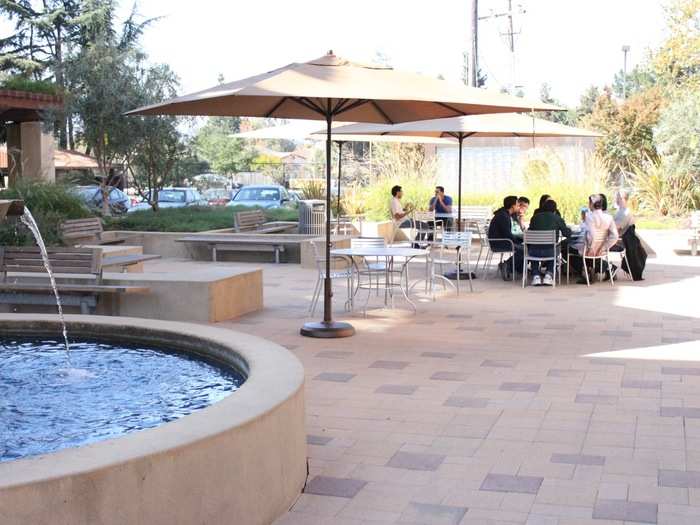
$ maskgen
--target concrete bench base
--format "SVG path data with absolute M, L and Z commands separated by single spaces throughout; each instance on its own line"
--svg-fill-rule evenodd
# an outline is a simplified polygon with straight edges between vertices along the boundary
M 103 284 L 146 287 L 150 290 L 148 294 L 99 294 L 95 313 L 102 315 L 116 315 L 176 321 L 186 321 L 207 323 L 229 320 L 263 309 L 263 292 L 262 269 L 247 269 L 207 268 L 199 270 L 192 270 L 169 273 L 103 273 Z M 39 313 L 54 313 L 56 309 L 54 302 L 44 305 L 17 305 L 13 307 L 0 304 L 0 312 Z M 65 313 L 79 313 L 79 308 L 66 303 Z M 25 280 L 37 277 L 25 274 L 18 274 Z M 76 275 L 72 280 L 78 285 L 82 279 Z

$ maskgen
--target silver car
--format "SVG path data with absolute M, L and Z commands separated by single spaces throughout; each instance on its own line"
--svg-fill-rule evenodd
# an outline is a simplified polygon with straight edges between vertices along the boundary
M 238 206 L 268 208 L 293 207 L 288 191 L 283 186 L 277 185 L 252 185 L 243 187 L 228 204 L 228 206 Z
M 177 187 L 175 188 L 164 188 L 158 192 L 158 205 L 159 209 L 188 207 L 193 206 L 207 206 L 208 203 L 195 188 L 183 188 Z M 151 207 L 149 203 L 145 201 L 135 205 L 129 209 L 129 213 L 136 211 L 150 209 Z

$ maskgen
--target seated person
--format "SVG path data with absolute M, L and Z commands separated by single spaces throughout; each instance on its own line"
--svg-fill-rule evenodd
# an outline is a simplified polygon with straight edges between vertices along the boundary
M 398 185 L 394 185 L 391 190 L 392 197 L 390 205 L 391 217 L 396 228 L 404 228 L 411 227 L 411 223 L 408 217 L 410 213 L 410 209 L 405 211 L 401 203 L 401 199 L 403 195 L 402 187 Z
M 542 194 L 539 200 L 539 204 L 538 208 L 534 210 L 533 215 L 533 216 L 543 211 L 544 209 L 544 203 L 552 198 L 549 194 Z M 557 208 L 556 214 L 560 216 L 562 216 Z
M 628 228 L 635 223 L 634 217 L 628 207 L 628 201 L 629 195 L 626 190 L 621 189 L 616 192 L 616 203 L 618 210 L 613 218 L 618 231 L 620 238 L 624 235 Z M 618 242 L 617 247 L 620 243 Z
M 522 239 L 513 235 L 512 228 L 512 215 L 516 213 L 517 209 L 517 196 L 507 196 L 503 202 L 503 207 L 496 211 L 490 223 L 488 232 L 489 244 L 492 251 L 498 253 L 514 251 L 514 255 L 506 261 L 499 262 L 499 270 L 504 280 L 508 280 L 512 279 L 512 266 L 514 260 L 516 272 L 521 271 L 523 262 Z
M 429 211 L 435 212 L 436 220 L 441 220 L 445 230 L 451 230 L 453 222 L 452 213 L 452 207 L 453 201 L 451 197 L 446 195 L 444 187 L 440 186 L 436 186 L 435 191 L 435 196 L 430 199 L 429 204 Z
M 516 213 L 512 216 L 513 226 L 513 234 L 516 236 L 521 236 L 522 238 L 523 232 L 527 229 L 524 222 L 524 218 L 529 208 L 530 202 L 528 198 L 524 196 L 518 198 L 517 204 L 517 208 Z
M 600 194 L 594 194 L 589 197 L 588 212 L 584 214 L 583 221 L 581 225 L 581 234 L 580 241 L 572 245 L 569 252 L 578 255 L 583 255 L 585 249 L 586 255 L 592 256 L 596 256 L 615 245 L 619 238 L 618 231 L 612 216 L 603 211 L 604 200 Z M 575 270 L 583 272 L 583 265 L 581 259 L 574 258 L 571 263 Z M 596 244 L 595 237 L 601 230 L 606 232 L 605 240 Z M 602 264 L 600 270 L 609 278 L 606 264 Z M 577 282 L 580 284 L 587 284 L 585 277 L 581 277 Z
M 571 236 L 571 231 L 564 221 L 557 213 L 557 205 L 555 201 L 550 198 L 544 202 L 542 208 L 539 213 L 533 216 L 529 226 L 529 231 L 558 231 L 558 238 Z M 543 279 L 538 271 L 533 271 L 532 285 L 537 286 L 541 284 L 549 286 L 553 285 L 554 261 L 545 261 L 544 264 L 546 272 Z M 528 245 L 528 253 L 536 257 L 549 257 L 554 255 L 550 246 L 536 245 Z

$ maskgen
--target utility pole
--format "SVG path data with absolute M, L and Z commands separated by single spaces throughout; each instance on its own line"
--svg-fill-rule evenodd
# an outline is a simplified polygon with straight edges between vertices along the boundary
M 478 14 L 478 0 L 471 0 L 472 14 L 471 20 L 472 32 L 471 58 L 470 71 L 470 85 L 473 87 L 478 87 L 478 23 L 479 19 Z
M 627 57 L 630 50 L 630 45 L 622 45 L 623 59 L 623 77 L 622 81 L 623 89 L 623 99 L 627 99 Z
M 508 18 L 507 31 L 500 35 L 506 37 L 506 44 L 511 56 L 511 74 L 512 78 L 510 91 L 515 92 L 517 85 L 516 61 L 515 48 L 515 38 L 520 32 L 515 30 L 514 19 L 515 14 L 523 14 L 527 11 L 519 4 L 514 8 L 513 4 L 513 0 L 507 0 L 507 10 L 503 12 L 495 12 L 492 8 L 489 14 L 478 18 L 480 20 L 496 19 L 506 17 Z M 513 11 L 517 9 L 517 13 Z

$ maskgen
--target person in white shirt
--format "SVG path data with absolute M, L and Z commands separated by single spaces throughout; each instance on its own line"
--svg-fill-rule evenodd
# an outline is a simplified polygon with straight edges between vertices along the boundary
M 616 204 L 618 209 L 614 217 L 615 224 L 621 238 L 629 227 L 635 223 L 634 217 L 628 207 L 628 201 L 629 195 L 627 191 L 623 189 L 619 189 L 616 194 Z
M 603 199 L 600 194 L 594 194 L 589 197 L 589 206 L 581 225 L 581 234 L 580 241 L 571 246 L 581 255 L 583 255 L 584 249 L 584 239 L 586 255 L 598 255 L 607 249 L 609 249 L 617 243 L 619 236 L 613 217 L 603 211 Z M 602 242 L 596 239 L 596 234 L 602 231 L 606 232 L 605 238 Z M 587 280 L 583 277 L 577 281 L 580 284 L 587 284 Z M 607 266 L 603 264 L 603 272 L 607 274 Z M 573 267 L 580 266 L 581 271 L 583 270 L 582 263 Z
M 391 216 L 396 228 L 409 227 L 411 226 L 409 219 L 410 210 L 404 210 L 401 201 L 403 194 L 401 185 L 394 185 L 391 190 L 392 197 L 390 205 Z

